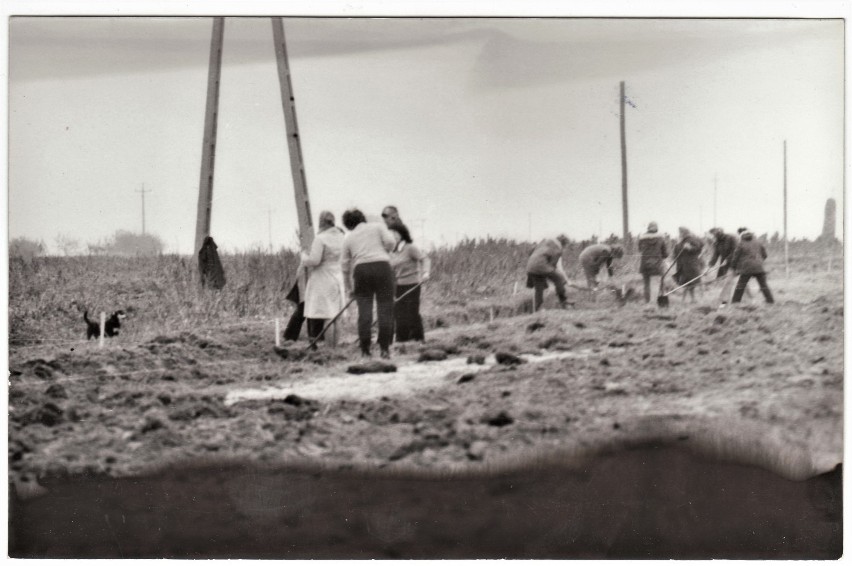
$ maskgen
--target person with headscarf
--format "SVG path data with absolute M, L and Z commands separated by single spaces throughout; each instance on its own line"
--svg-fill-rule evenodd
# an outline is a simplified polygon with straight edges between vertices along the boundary
M 340 261 L 344 234 L 342 230 L 335 226 L 335 217 L 330 211 L 323 211 L 319 216 L 318 232 L 314 239 L 309 253 L 303 253 L 301 257 L 302 266 L 309 272 L 305 289 L 305 298 L 304 315 L 307 321 L 308 338 L 315 339 L 322 331 L 326 320 L 334 318 L 344 306 L 345 290 Z
M 527 276 L 526 287 L 534 289 L 534 298 L 533 311 L 537 311 L 542 306 L 544 290 L 548 288 L 548 281 L 553 283 L 559 301 L 560 307 L 564 308 L 569 305 L 566 292 L 567 279 L 559 263 L 563 253 L 564 247 L 568 240 L 566 236 L 561 235 L 554 239 L 549 238 L 541 241 L 534 249 L 529 258 L 526 266 Z
M 597 276 L 602 267 L 606 266 L 607 271 L 609 278 L 613 278 L 613 269 L 612 264 L 614 260 L 623 257 L 624 253 L 622 246 L 615 244 L 611 245 L 598 243 L 586 247 L 579 255 L 579 260 L 582 266 L 587 282 L 589 290 L 596 290 L 598 285 Z
M 659 282 L 651 280 L 662 276 L 664 272 L 664 260 L 668 254 L 666 241 L 664 236 L 658 232 L 658 226 L 656 222 L 650 222 L 646 233 L 641 234 L 638 239 L 638 250 L 640 254 L 640 260 L 639 271 L 643 278 L 644 292 L 644 299 L 647 304 L 652 298 L 652 290 L 659 288 Z
M 704 263 L 700 256 L 704 246 L 704 242 L 685 227 L 680 227 L 678 240 L 674 247 L 673 255 L 676 259 L 676 271 L 673 278 L 678 285 L 685 285 L 684 296 L 690 295 L 691 301 L 695 301 L 694 289 L 699 283 L 704 270 Z
M 343 223 L 348 232 L 343 241 L 341 256 L 341 264 L 346 292 L 356 300 L 358 307 L 358 328 L 359 342 L 362 356 L 369 357 L 371 353 L 371 334 L 373 303 L 375 299 L 378 322 L 378 341 L 382 358 L 389 358 L 393 332 L 394 279 L 389 253 L 397 243 L 383 223 L 368 223 L 363 213 L 357 209 L 350 209 L 343 213 Z
M 220 289 L 224 287 L 225 283 L 225 277 L 223 268 L 217 250 L 217 246 L 212 237 L 208 235 L 204 239 L 198 254 L 199 269 L 201 277 L 201 283 L 202 287 L 208 287 L 212 289 Z
M 763 263 L 767 256 L 766 248 L 760 241 L 756 239 L 751 231 L 746 230 L 741 234 L 741 239 L 734 252 L 731 263 L 732 267 L 739 275 L 739 276 L 731 303 L 740 303 L 749 281 L 753 276 L 757 281 L 767 303 L 774 303 L 774 298 L 767 284 L 766 273 Z
M 729 272 L 731 265 L 731 261 L 738 242 L 737 237 L 731 234 L 727 234 L 720 228 L 712 228 L 709 232 L 714 238 L 713 242 L 714 246 L 713 254 L 709 262 L 708 267 L 713 267 L 719 260 L 719 267 L 716 279 L 723 279 L 723 284 L 720 296 L 720 301 L 721 305 L 727 304 L 730 299 L 735 279 L 734 274 Z
M 395 295 L 396 299 L 394 307 L 395 337 L 395 342 L 405 342 L 410 340 L 419 341 L 424 341 L 424 330 L 420 310 L 421 285 L 429 278 L 431 263 L 429 258 L 414 242 L 407 227 L 400 222 L 390 229 L 397 242 L 390 255 L 395 277 Z

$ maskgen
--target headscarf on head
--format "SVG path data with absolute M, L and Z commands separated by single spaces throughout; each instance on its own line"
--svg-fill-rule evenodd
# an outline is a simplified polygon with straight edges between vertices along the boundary
M 324 230 L 335 226 L 335 218 L 333 213 L 329 211 L 322 211 L 319 216 L 319 229 Z

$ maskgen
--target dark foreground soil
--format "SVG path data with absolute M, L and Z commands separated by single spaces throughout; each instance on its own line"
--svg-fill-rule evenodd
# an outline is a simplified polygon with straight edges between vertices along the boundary
M 709 303 L 675 303 L 668 309 L 608 305 L 514 317 L 429 331 L 426 345 L 395 348 L 396 373 L 352 375 L 345 370 L 358 360 L 354 345 L 305 354 L 298 347 L 275 351 L 267 334 L 250 325 L 163 334 L 136 341 L 114 340 L 104 349 L 86 343 L 72 349 L 13 348 L 10 353 L 9 405 L 10 553 L 30 557 L 551 557 L 832 558 L 841 555 L 841 486 L 843 391 L 843 300 L 838 278 L 817 275 L 778 282 L 774 307 L 757 302 L 717 312 Z M 497 356 L 504 362 L 472 371 L 484 358 Z M 445 371 L 441 357 L 461 361 L 460 369 Z M 529 355 L 570 354 L 533 364 Z
M 524 469 L 499 473 L 437 477 L 405 473 L 261 468 L 248 466 L 209 466 L 176 470 L 139 478 L 79 478 L 54 487 L 48 496 L 12 504 L 13 523 L 10 533 L 11 556 L 86 558 L 514 558 L 839 558 L 842 552 L 841 469 L 803 481 L 789 481 L 763 469 L 701 458 L 682 448 L 646 445 L 599 456 L 571 467 L 555 458 Z

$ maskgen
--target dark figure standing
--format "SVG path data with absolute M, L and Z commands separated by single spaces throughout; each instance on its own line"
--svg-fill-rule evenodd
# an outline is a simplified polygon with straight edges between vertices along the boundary
M 688 294 L 694 303 L 695 300 L 694 288 L 699 284 L 704 268 L 703 261 L 700 256 L 704 245 L 703 241 L 695 235 L 686 227 L 679 227 L 679 239 L 674 247 L 673 254 L 676 259 L 676 272 L 673 278 L 678 285 L 685 286 L 684 293 L 684 299 Z
M 666 242 L 664 236 L 658 233 L 658 226 L 656 222 L 650 222 L 648 226 L 648 231 L 638 237 L 638 249 L 640 253 L 640 265 L 639 270 L 643 277 L 644 293 L 644 298 L 646 303 L 651 301 L 652 288 L 658 288 L 658 283 L 652 286 L 652 278 L 662 277 L 664 270 L 664 259 L 668 254 Z
M 208 287 L 214 289 L 220 289 L 224 287 L 225 283 L 225 277 L 223 267 L 219 258 L 217 250 L 217 246 L 211 236 L 206 236 L 198 254 L 199 268 L 201 276 L 201 283 L 203 287 Z
M 733 296 L 732 303 L 739 303 L 750 279 L 754 277 L 758 282 L 767 303 L 774 303 L 774 298 L 768 286 L 763 263 L 767 257 L 767 253 L 762 243 L 749 231 L 742 232 L 741 240 L 734 252 L 731 264 L 733 269 L 740 274 Z
M 533 311 L 537 311 L 543 303 L 543 294 L 549 280 L 553 283 L 561 307 L 565 308 L 568 304 L 566 290 L 567 278 L 557 264 L 562 256 L 564 247 L 568 240 L 566 236 L 561 235 L 555 239 L 546 239 L 537 245 L 530 257 L 526 266 L 527 274 L 527 288 L 534 288 L 534 298 Z
M 395 292 L 396 302 L 394 308 L 395 330 L 395 342 L 418 341 L 424 341 L 425 337 L 422 319 L 420 312 L 420 298 L 421 284 L 429 278 L 431 263 L 429 258 L 414 242 L 407 227 L 402 222 L 391 227 L 391 231 L 398 243 L 391 253 L 391 264 L 393 268 L 396 280 Z
M 393 336 L 394 277 L 391 266 L 389 252 L 394 248 L 396 241 L 383 223 L 367 223 L 364 215 L 358 208 L 345 211 L 342 218 L 344 225 L 349 232 L 344 239 L 342 247 L 341 264 L 347 294 L 355 297 L 358 307 L 358 331 L 361 354 L 370 357 L 373 302 L 375 298 L 379 330 L 378 339 L 382 357 L 387 359 L 390 355 L 389 349 Z

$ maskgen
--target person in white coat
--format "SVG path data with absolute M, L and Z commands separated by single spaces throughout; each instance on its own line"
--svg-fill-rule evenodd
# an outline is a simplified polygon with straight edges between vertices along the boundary
M 308 337 L 312 340 L 321 333 L 327 320 L 335 317 L 344 306 L 345 298 L 345 288 L 340 260 L 344 234 L 343 230 L 335 226 L 335 217 L 331 212 L 323 211 L 319 216 L 319 230 L 313 241 L 310 253 L 303 253 L 301 258 L 302 264 L 309 272 L 305 292 L 305 300 L 304 315 L 307 320 Z

